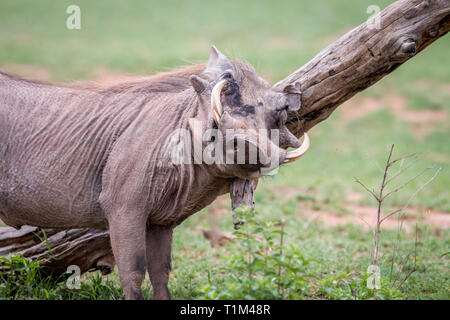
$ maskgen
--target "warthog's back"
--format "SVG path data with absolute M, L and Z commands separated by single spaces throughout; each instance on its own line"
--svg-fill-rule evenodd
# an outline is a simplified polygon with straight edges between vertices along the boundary
M 102 171 L 115 140 L 137 116 L 141 105 L 136 97 L 130 97 L 130 102 L 126 108 L 114 104 L 114 96 L 91 91 L 31 82 L 0 73 L 0 218 L 10 225 L 32 224 L 51 227 L 90 226 L 103 226 L 104 220 L 98 200 L 101 189 Z

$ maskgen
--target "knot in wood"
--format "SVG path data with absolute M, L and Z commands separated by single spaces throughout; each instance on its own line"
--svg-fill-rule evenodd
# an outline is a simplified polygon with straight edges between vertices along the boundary
M 402 61 L 415 55 L 417 51 L 417 47 L 416 42 L 414 38 L 410 36 L 401 37 L 398 41 L 399 44 L 397 48 L 398 48 L 393 57 L 393 60 L 398 61 L 396 60 Z

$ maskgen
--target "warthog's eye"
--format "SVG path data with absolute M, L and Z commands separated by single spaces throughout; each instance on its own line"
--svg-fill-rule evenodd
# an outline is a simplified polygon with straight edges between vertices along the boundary
M 227 71 L 222 74 L 220 78 L 227 81 L 226 82 L 226 83 L 222 90 L 222 92 L 226 97 L 226 103 L 230 106 L 235 107 L 240 105 L 240 98 L 239 87 L 234 78 L 232 71 Z
M 233 75 L 231 71 L 227 71 L 223 73 L 220 78 L 227 81 L 227 82 L 223 90 L 224 94 L 229 95 L 235 93 L 238 89 L 238 87 L 234 79 Z
M 278 121 L 277 122 L 279 123 L 276 123 L 280 126 L 285 124 L 287 120 L 287 115 L 288 105 L 283 106 L 285 107 L 277 108 L 275 111 L 275 117 Z
M 233 80 L 233 76 L 231 72 L 227 71 L 228 72 L 223 73 L 221 77 L 222 79 L 227 80 Z
M 232 95 L 238 93 L 239 89 L 239 86 L 233 81 L 229 81 L 225 87 L 224 88 L 223 93 L 226 95 Z
M 280 112 L 287 111 L 289 107 L 290 106 L 286 104 L 286 105 L 283 106 L 276 109 L 276 111 L 282 113 Z

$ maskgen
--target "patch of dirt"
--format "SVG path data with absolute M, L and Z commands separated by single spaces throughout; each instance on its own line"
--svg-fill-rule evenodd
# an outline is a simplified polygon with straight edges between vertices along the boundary
M 443 122 L 447 121 L 448 113 L 444 110 L 410 110 L 406 108 L 406 99 L 397 95 L 387 95 L 382 98 L 378 98 L 367 96 L 357 96 L 345 103 L 340 109 L 342 120 L 346 123 L 356 119 L 361 118 L 381 109 L 386 108 L 390 109 L 395 116 L 399 119 L 406 122 L 409 126 L 412 132 L 416 137 L 420 138 L 427 134 L 434 126 L 435 123 Z
M 328 210 L 326 204 L 313 201 L 317 206 L 306 200 L 298 200 L 298 196 L 304 195 L 309 195 L 309 192 L 285 186 L 276 186 L 278 201 L 286 201 L 294 199 L 298 204 L 297 214 L 311 222 L 317 220 L 331 226 L 351 224 L 361 225 L 365 231 L 369 231 L 376 226 L 377 212 L 377 208 L 373 206 L 361 205 L 357 203 L 364 197 L 364 193 L 350 191 L 346 196 L 346 203 L 341 206 L 346 212 L 345 214 L 333 212 L 333 210 Z M 411 206 L 404 210 L 404 214 L 400 217 L 399 215 L 395 215 L 384 221 L 382 227 L 390 229 L 398 228 L 401 220 L 404 231 L 411 232 L 415 229 L 415 224 L 417 223 L 430 225 L 434 230 L 450 228 L 450 213 L 416 207 Z M 223 214 L 227 214 L 231 212 L 231 206 L 228 195 L 220 196 L 209 208 L 208 217 L 209 225 L 215 228 L 214 220 L 219 216 Z M 394 210 L 398 209 L 398 206 L 388 209 L 392 211 L 383 212 L 382 217 Z
M 450 92 L 450 83 L 446 83 L 438 82 L 428 79 L 422 79 L 415 81 L 414 86 L 419 89 L 424 90 L 432 90 L 437 93 L 441 95 L 449 94 Z
M 373 97 L 367 96 L 361 97 L 357 96 L 344 103 L 339 110 L 340 110 L 342 120 L 347 123 L 356 119 L 361 118 L 370 114 L 382 108 L 382 102 L 378 99 Z
M 41 66 L 36 65 L 16 64 L 5 64 L 0 67 L 0 70 L 20 76 L 26 78 L 34 80 L 48 81 L 51 79 L 52 75 L 49 70 Z
M 353 223 L 353 224 L 362 225 L 366 231 L 367 231 L 376 226 L 377 216 L 377 207 L 353 204 L 345 204 L 345 207 L 350 213 L 346 215 L 338 215 L 322 210 L 314 210 L 307 208 L 302 208 L 298 210 L 299 215 L 300 215 L 311 220 L 318 220 L 323 222 L 328 225 L 343 225 Z M 407 232 L 414 230 L 415 223 L 421 223 L 436 227 L 447 229 L 450 228 L 450 213 L 430 210 L 425 211 L 425 210 L 415 207 L 411 207 L 405 210 L 408 213 L 400 218 L 396 215 L 384 221 L 381 227 L 392 229 L 398 228 L 399 224 L 399 220 L 402 221 L 403 227 Z M 384 212 L 381 216 L 385 216 Z M 394 211 L 396 208 L 392 208 Z
M 346 196 L 346 200 L 350 202 L 358 202 L 360 200 L 364 197 L 364 194 L 359 192 L 348 192 Z
M 387 104 L 398 118 L 410 124 L 417 129 L 428 131 L 424 133 L 426 133 L 431 129 L 432 123 L 439 122 L 445 122 L 447 119 L 447 112 L 444 110 L 410 110 L 406 109 L 405 104 L 405 98 L 398 96 L 389 96 L 386 100 Z
M 285 199 L 295 198 L 296 196 L 306 194 L 306 192 L 303 192 L 303 191 L 296 188 L 285 186 L 276 186 L 276 190 L 277 196 L 279 195 L 283 197 Z

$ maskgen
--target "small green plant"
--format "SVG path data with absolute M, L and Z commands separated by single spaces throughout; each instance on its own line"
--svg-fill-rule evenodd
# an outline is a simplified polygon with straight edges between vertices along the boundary
M 367 284 L 373 274 L 369 272 L 365 272 L 360 275 L 348 272 L 344 272 L 336 275 L 329 274 L 322 277 L 318 282 L 316 292 L 320 294 L 323 298 L 343 300 L 356 300 L 379 299 L 401 299 L 405 296 L 399 291 L 385 278 L 380 279 L 380 289 L 372 290 L 368 288 Z
M 110 279 L 104 279 L 100 273 L 95 273 L 91 276 L 86 276 L 79 289 L 69 289 L 66 285 L 68 274 L 49 274 L 42 270 L 39 261 L 33 261 L 19 254 L 6 257 L 0 257 L 0 299 L 20 300 L 23 299 L 72 299 L 119 299 L 123 298 L 123 290 L 118 282 Z
M 43 273 L 39 265 L 38 261 L 33 261 L 24 257 L 20 254 L 15 255 L 10 255 L 9 258 L 5 257 L 0 257 L 0 297 L 9 297 L 9 299 L 21 299 L 32 296 L 40 296 L 49 298 L 48 294 L 49 290 L 55 286 L 59 279 Z
M 294 244 L 286 245 L 285 239 L 287 235 L 284 229 L 285 222 L 283 220 L 276 222 L 272 221 L 268 222 L 258 218 L 258 211 L 253 211 L 249 208 L 243 207 L 234 211 L 237 217 L 243 224 L 240 229 L 233 231 L 239 242 L 238 248 L 229 255 L 222 257 L 227 262 L 217 270 L 224 277 L 218 281 L 217 277 L 206 285 L 200 287 L 201 298 L 208 299 L 300 299 L 305 297 L 309 291 L 309 282 L 306 268 L 312 259 L 305 257 Z

